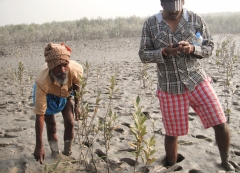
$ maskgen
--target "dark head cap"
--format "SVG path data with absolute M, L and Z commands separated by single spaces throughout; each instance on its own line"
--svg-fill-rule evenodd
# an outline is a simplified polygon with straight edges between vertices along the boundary
M 183 0 L 161 0 L 161 4 L 163 8 L 163 10 L 167 12 L 176 11 L 181 11 L 183 7 Z

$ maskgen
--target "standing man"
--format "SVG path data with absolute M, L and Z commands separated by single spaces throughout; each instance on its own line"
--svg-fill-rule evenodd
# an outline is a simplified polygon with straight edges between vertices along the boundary
M 64 133 L 64 149 L 63 154 L 69 156 L 71 153 L 71 147 L 74 135 L 74 112 L 75 114 L 75 120 L 78 120 L 78 116 L 80 115 L 79 102 L 78 97 L 76 97 L 76 94 L 79 89 L 79 82 L 80 78 L 83 74 L 83 69 L 81 65 L 74 61 L 70 60 L 71 49 L 63 44 L 55 44 L 49 43 L 46 47 L 44 53 L 46 64 L 41 68 L 34 84 L 33 99 L 35 105 L 34 112 L 36 115 L 35 129 L 36 133 L 36 145 L 34 153 L 34 158 L 42 164 L 45 157 L 45 153 L 44 148 L 42 137 L 44 122 L 46 123 L 47 135 L 48 140 L 52 154 L 59 154 L 58 139 L 56 133 L 56 123 L 54 114 L 61 112 L 63 117 L 65 130 Z
M 230 139 L 229 131 L 224 113 L 215 92 L 210 83 L 210 79 L 201 66 L 199 62 L 201 58 L 210 58 L 214 45 L 210 32 L 203 19 L 196 14 L 183 8 L 184 0 L 161 0 L 162 11 L 148 18 L 143 25 L 141 40 L 139 54 L 140 58 L 143 63 L 156 63 L 157 67 L 158 83 L 158 96 L 160 104 L 160 108 L 162 115 L 162 119 L 166 133 L 165 140 L 165 147 L 167 163 L 170 167 L 177 162 L 177 144 L 178 136 L 186 135 L 188 132 L 188 116 L 189 106 L 191 106 L 200 118 L 202 123 L 205 128 L 213 127 L 222 162 L 221 165 L 228 171 L 234 171 L 233 166 L 229 163 L 228 158 Z M 196 46 L 191 42 L 196 32 L 200 32 L 203 38 L 203 42 L 201 46 Z

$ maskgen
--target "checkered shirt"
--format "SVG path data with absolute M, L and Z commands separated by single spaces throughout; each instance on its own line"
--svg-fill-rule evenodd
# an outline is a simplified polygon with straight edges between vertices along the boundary
M 189 91 L 193 91 L 198 84 L 206 79 L 207 76 L 199 61 L 197 57 L 208 58 L 212 55 L 212 51 L 214 47 L 214 44 L 209 30 L 204 21 L 201 17 L 194 13 L 183 8 L 183 14 L 179 23 L 176 31 L 172 33 L 172 31 L 167 23 L 163 18 L 161 12 L 150 17 L 146 20 L 143 26 L 141 39 L 139 53 L 140 60 L 144 63 L 157 63 L 158 89 L 161 89 L 162 91 L 176 94 L 185 93 L 185 87 L 187 87 Z M 195 50 L 194 54 L 190 54 L 186 55 L 181 53 L 179 56 L 170 55 L 165 60 L 162 55 L 162 49 L 170 44 L 174 44 L 180 41 L 187 41 L 192 45 L 192 39 L 197 31 L 199 31 L 203 38 L 203 46 L 195 46 Z

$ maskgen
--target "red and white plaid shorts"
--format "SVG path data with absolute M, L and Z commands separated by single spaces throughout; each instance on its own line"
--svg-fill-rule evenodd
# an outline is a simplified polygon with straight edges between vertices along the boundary
M 158 90 L 157 94 L 160 104 L 160 108 L 162 115 L 162 119 L 165 129 L 167 135 L 172 136 L 180 136 L 188 134 L 188 117 L 189 107 L 190 105 L 200 118 L 201 121 L 204 127 L 207 128 L 226 122 L 226 118 L 221 105 L 214 90 L 211 85 L 209 79 L 202 82 L 196 87 L 194 91 L 190 92 L 186 87 L 186 92 L 182 94 L 172 94 Z

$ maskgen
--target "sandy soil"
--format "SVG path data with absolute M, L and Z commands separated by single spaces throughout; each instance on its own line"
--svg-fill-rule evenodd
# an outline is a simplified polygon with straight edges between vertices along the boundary
M 216 144 L 213 129 L 204 129 L 197 115 L 190 108 L 189 113 L 189 134 L 179 138 L 179 158 L 178 163 L 174 166 L 169 168 L 165 166 L 164 161 L 165 154 L 164 147 L 164 136 L 165 132 L 161 120 L 161 115 L 158 100 L 155 95 L 156 87 L 156 71 L 155 64 L 146 65 L 147 73 L 146 87 L 144 89 L 141 74 L 143 66 L 138 56 L 139 38 L 127 38 L 125 39 L 83 40 L 64 43 L 73 49 L 72 58 L 83 65 L 87 60 L 90 65 L 87 92 L 84 99 L 89 103 L 89 107 L 94 108 L 96 97 L 96 91 L 102 91 L 100 106 L 96 119 L 103 117 L 106 113 L 107 104 L 109 100 L 106 89 L 109 85 L 109 76 L 115 75 L 118 82 L 117 88 L 121 90 L 116 93 L 112 103 L 112 108 L 119 116 L 117 122 L 118 130 L 113 132 L 109 152 L 110 166 L 113 172 L 133 172 L 134 156 L 131 152 L 133 148 L 129 144 L 129 142 L 134 142 L 134 136 L 129 129 L 129 125 L 133 124 L 132 113 L 134 109 L 133 103 L 137 96 L 140 95 L 143 110 L 148 117 L 146 122 L 147 128 L 146 140 L 154 134 L 157 141 L 155 147 L 157 151 L 154 155 L 158 159 L 148 167 L 148 172 L 187 172 L 191 173 L 198 172 L 209 173 L 224 172 L 220 164 L 220 158 Z M 48 43 L 35 43 L 26 45 L 18 45 L 0 46 L 0 66 L 1 70 L 0 85 L 0 165 L 0 173 L 17 173 L 44 172 L 44 168 L 48 164 L 57 163 L 57 159 L 52 157 L 47 141 L 45 128 L 43 133 L 46 158 L 43 165 L 35 161 L 33 155 L 35 144 L 35 116 L 32 111 L 33 107 L 31 93 L 32 95 L 32 85 L 39 68 L 44 62 L 43 50 Z M 240 94 L 240 71 L 236 70 L 234 78 L 234 84 L 238 87 L 233 98 L 233 104 L 229 127 L 231 132 L 230 159 L 236 168 L 240 166 L 240 100 L 239 102 Z M 223 101 L 222 93 L 223 74 L 220 74 L 213 58 L 212 59 L 202 60 L 207 73 L 215 79 L 213 85 L 221 101 Z M 106 173 L 106 163 L 98 157 L 101 153 L 105 153 L 104 142 L 102 131 L 100 131 L 93 144 L 98 172 Z M 83 166 L 76 163 L 71 162 L 72 158 L 68 160 L 61 161 L 54 172 L 86 172 Z M 63 122 L 61 114 L 56 114 L 57 130 L 60 149 L 63 150 Z M 23 62 L 24 71 L 22 83 L 19 81 L 18 74 L 19 61 Z M 78 140 L 76 139 L 73 146 L 73 158 L 77 160 L 79 156 Z M 144 165 L 140 158 L 136 170 L 142 170 Z M 217 43 L 223 36 L 214 36 Z M 240 60 L 235 64 L 239 70 Z M 77 131 L 79 124 L 75 123 L 75 131 Z

